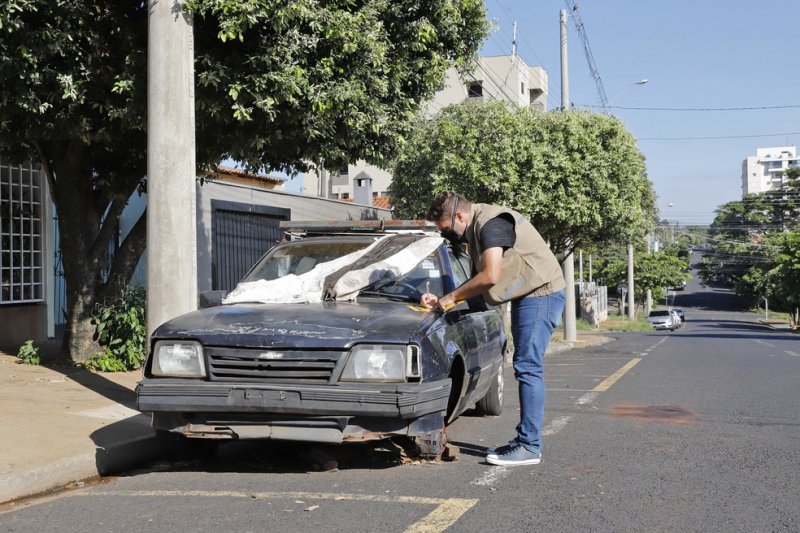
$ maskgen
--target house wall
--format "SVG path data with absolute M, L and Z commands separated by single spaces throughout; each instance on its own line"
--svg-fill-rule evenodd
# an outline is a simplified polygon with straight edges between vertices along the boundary
M 15 355 L 21 345 L 30 339 L 37 345 L 47 339 L 47 319 L 48 309 L 46 303 L 42 303 L 11 305 L 0 306 L 0 344 L 0 351 Z
M 51 212 L 47 184 L 37 165 L 30 161 L 19 164 L 6 158 L 0 159 L 0 350 L 16 355 L 20 345 L 30 339 L 39 344 L 48 338 L 48 331 L 53 327 L 48 322 L 48 301 L 52 299 L 53 267 Z

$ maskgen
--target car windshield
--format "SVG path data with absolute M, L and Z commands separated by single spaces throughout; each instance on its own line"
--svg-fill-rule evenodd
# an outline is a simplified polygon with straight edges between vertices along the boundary
M 653 317 L 661 317 L 668 316 L 670 315 L 670 311 L 666 310 L 657 310 L 655 311 L 651 311 L 650 315 L 648 316 Z
M 299 241 L 277 247 L 260 261 L 242 281 L 247 282 L 262 280 L 268 281 L 277 279 L 290 274 L 301 275 L 310 271 L 318 264 L 333 260 L 362 249 L 372 243 L 368 240 L 352 240 L 348 241 L 336 240 L 321 240 L 317 241 Z
M 384 296 L 397 297 L 405 300 L 418 301 L 422 293 L 429 292 L 441 296 L 443 289 L 442 278 L 443 272 L 438 254 L 434 252 L 415 266 L 412 270 L 402 276 L 392 279 L 383 279 L 368 286 L 361 290 L 361 296 Z
M 261 280 L 270 281 L 292 274 L 299 276 L 310 271 L 319 264 L 336 259 L 367 247 L 373 241 L 365 239 L 350 240 L 336 239 L 298 241 L 279 246 L 266 256 L 243 278 L 242 283 Z M 420 262 L 410 271 L 404 275 L 393 279 L 381 279 L 364 287 L 359 294 L 365 297 L 387 297 L 416 302 L 425 291 L 441 296 L 443 289 L 442 277 L 444 272 L 438 253 L 435 252 Z

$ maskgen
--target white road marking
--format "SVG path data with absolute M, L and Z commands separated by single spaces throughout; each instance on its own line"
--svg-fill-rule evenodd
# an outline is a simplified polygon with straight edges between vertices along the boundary
M 491 486 L 504 477 L 509 471 L 510 467 L 504 466 L 493 466 L 486 471 L 484 475 L 472 481 L 471 484 L 481 486 Z
M 551 421 L 542 431 L 542 436 L 548 436 L 553 435 L 557 433 L 563 429 L 571 419 L 572 417 L 568 416 L 564 416 Z
M 577 400 L 576 405 L 586 405 L 592 403 L 599 395 L 599 393 L 593 391 L 584 395 Z
M 778 346 L 775 345 L 759 339 L 754 339 L 753 338 L 754 342 L 759 343 L 766 346 L 774 348 Z
M 511 467 L 503 466 L 493 466 L 483 475 L 470 482 L 474 485 L 485 486 L 492 486 L 507 475 Z M 554 420 L 544 427 L 542 431 L 542 436 L 550 436 L 555 434 L 562 430 L 572 418 L 569 416 L 564 416 Z
M 798 354 L 792 351 L 786 350 L 783 352 L 786 353 L 788 355 L 797 357 L 800 356 L 800 354 Z

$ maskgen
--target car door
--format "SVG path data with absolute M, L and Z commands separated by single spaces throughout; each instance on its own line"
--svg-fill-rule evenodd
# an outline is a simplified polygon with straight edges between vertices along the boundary
M 475 341 L 470 354 L 466 355 L 470 378 L 470 384 L 467 392 L 469 397 L 466 401 L 471 402 L 481 398 L 485 393 L 494 378 L 494 372 L 502 363 L 502 350 L 504 335 L 503 325 L 499 313 L 496 308 L 490 306 L 479 296 L 470 301 L 464 312 L 466 316 L 465 322 L 472 331 Z M 457 251 L 449 250 L 449 257 L 453 272 L 453 276 L 458 285 L 469 279 L 470 265 L 469 257 L 465 254 Z

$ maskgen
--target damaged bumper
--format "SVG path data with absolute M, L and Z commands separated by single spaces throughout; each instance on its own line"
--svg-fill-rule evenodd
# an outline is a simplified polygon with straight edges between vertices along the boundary
M 450 379 L 427 383 L 370 385 L 362 387 L 342 386 L 265 385 L 250 383 L 218 383 L 172 379 L 146 379 L 137 386 L 137 401 L 139 411 L 153 413 L 154 428 L 183 434 L 188 437 L 217 438 L 266 438 L 328 442 L 367 440 L 393 435 L 424 435 L 441 429 L 450 391 Z

